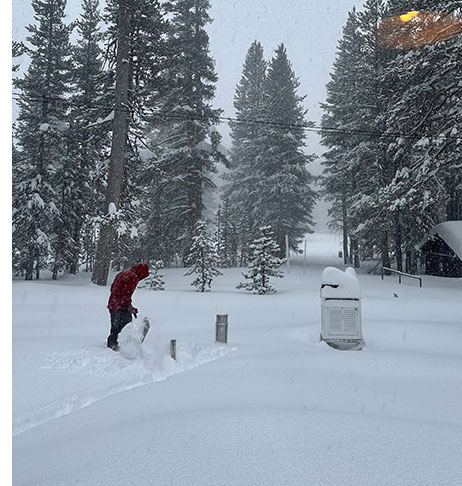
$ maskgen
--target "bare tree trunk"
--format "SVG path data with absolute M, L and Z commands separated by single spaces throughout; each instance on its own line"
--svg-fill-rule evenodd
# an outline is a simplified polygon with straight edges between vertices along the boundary
M 348 223 L 347 206 L 346 202 L 346 198 L 345 193 L 342 198 L 342 212 L 343 234 L 343 252 L 344 264 L 348 264 L 349 257 L 348 248 L 348 230 L 349 232 Z
M 119 209 L 120 198 L 124 184 L 124 176 L 126 157 L 129 114 L 128 109 L 129 65 L 129 49 L 130 15 L 129 0 L 119 0 L 118 25 L 118 37 L 116 67 L 115 102 L 115 108 L 108 180 L 106 198 L 106 212 L 113 203 L 116 209 Z M 94 268 L 92 276 L 92 282 L 98 285 L 106 286 L 112 253 L 112 249 L 115 236 L 115 228 L 110 222 L 102 226 L 99 237 Z
M 395 216 L 395 251 L 397 263 L 397 270 L 403 272 L 403 262 L 402 239 L 402 230 L 399 210 Z
M 354 238 L 351 243 L 352 251 L 352 256 L 353 260 L 354 268 L 360 268 L 359 248 L 358 239 Z
M 390 268 L 391 264 L 389 249 L 388 236 L 388 232 L 385 230 L 383 230 L 381 237 L 380 245 L 380 249 L 382 262 L 382 266 L 385 267 Z M 390 275 L 391 273 L 392 272 L 386 271 L 385 272 L 386 275 Z
M 34 261 L 33 261 L 30 256 L 29 259 L 27 261 L 25 271 L 25 280 L 32 280 L 33 278 L 33 269 Z

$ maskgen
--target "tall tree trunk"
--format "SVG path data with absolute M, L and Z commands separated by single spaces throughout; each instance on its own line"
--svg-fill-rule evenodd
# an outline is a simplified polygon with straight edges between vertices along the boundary
M 380 250 L 381 254 L 382 266 L 385 267 L 390 268 L 391 264 L 389 249 L 388 236 L 388 232 L 385 230 L 382 231 L 380 242 Z M 384 272 L 388 275 L 389 275 L 392 273 L 388 271 Z
M 400 219 L 400 215 L 399 210 L 395 216 L 395 251 L 397 263 L 397 271 L 403 271 L 403 264 L 402 241 L 402 229 Z
M 36 280 L 39 280 L 40 278 L 40 269 L 41 271 L 40 264 L 40 256 L 38 252 L 37 253 L 37 258 L 35 264 L 36 262 L 35 271 L 35 276 Z
M 77 274 L 79 269 L 80 245 L 82 225 L 80 221 L 75 225 L 74 232 L 74 240 L 76 243 L 75 247 L 73 251 L 72 259 L 71 263 L 69 267 L 69 273 L 73 275 Z
M 347 264 L 349 255 L 348 252 L 348 233 L 349 229 L 348 226 L 348 220 L 346 198 L 345 193 L 342 198 L 342 210 L 343 232 L 343 250 L 344 264 Z
M 33 260 L 31 255 L 29 253 L 29 259 L 28 257 L 27 262 L 25 268 L 25 280 L 32 280 L 33 278 L 33 272 L 34 260 Z
M 352 254 L 354 268 L 360 268 L 359 247 L 358 241 L 355 237 L 351 242 Z
M 118 39 L 116 65 L 115 104 L 115 109 L 109 169 L 106 198 L 106 211 L 108 211 L 111 203 L 115 205 L 115 209 L 119 209 L 120 199 L 124 183 L 124 176 L 126 157 L 129 113 L 128 108 L 129 60 L 130 9 L 128 0 L 119 0 L 118 25 Z M 94 284 L 106 286 L 115 235 L 115 227 L 110 223 L 103 225 L 100 232 L 92 280 Z

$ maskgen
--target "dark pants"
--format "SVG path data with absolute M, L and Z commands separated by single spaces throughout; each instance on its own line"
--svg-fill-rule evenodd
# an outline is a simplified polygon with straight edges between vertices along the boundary
M 128 310 L 110 310 L 111 324 L 111 330 L 107 340 L 107 346 L 112 349 L 116 351 L 118 350 L 118 335 L 127 324 L 132 321 L 132 313 Z

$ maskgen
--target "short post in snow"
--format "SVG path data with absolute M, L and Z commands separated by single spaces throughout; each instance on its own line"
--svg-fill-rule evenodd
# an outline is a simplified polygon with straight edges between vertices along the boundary
M 176 360 L 176 339 L 171 339 L 170 342 L 170 355 L 172 359 Z
M 306 257 L 307 245 L 307 241 L 305 238 L 304 243 L 304 257 L 303 272 L 305 275 L 306 269 Z
M 223 343 L 227 344 L 228 324 L 228 315 L 226 314 L 224 315 L 216 315 L 216 342 Z
M 287 269 L 287 273 L 290 273 L 290 258 L 289 241 L 289 237 L 286 233 L 285 239 L 286 251 Z

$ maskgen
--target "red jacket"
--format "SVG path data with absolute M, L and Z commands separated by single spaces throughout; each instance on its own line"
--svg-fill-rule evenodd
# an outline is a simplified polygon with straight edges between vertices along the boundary
M 115 278 L 111 286 L 111 292 L 107 308 L 110 310 L 126 310 L 131 304 L 131 297 L 139 281 L 145 278 L 149 275 L 149 269 L 147 263 L 140 263 L 127 270 L 120 272 Z

